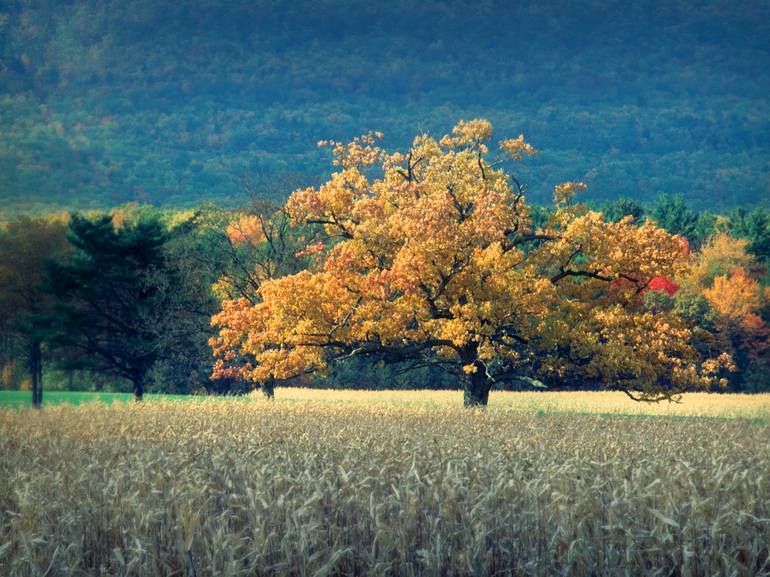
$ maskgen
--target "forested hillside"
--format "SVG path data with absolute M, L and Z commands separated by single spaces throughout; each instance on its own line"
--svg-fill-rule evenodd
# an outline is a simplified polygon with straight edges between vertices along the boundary
M 235 2 L 219 0 L 160 2 L 155 0 L 6 0 L 0 9 L 0 201 L 5 211 L 38 210 L 59 206 L 94 209 L 133 200 L 183 206 L 209 199 L 231 201 L 250 180 L 261 194 L 286 195 L 284 183 L 317 182 L 328 173 L 328 161 L 314 146 L 321 137 L 345 140 L 366 129 L 384 131 L 389 148 L 405 148 L 416 131 L 444 134 L 459 118 L 489 117 L 500 134 L 524 133 L 542 152 L 522 166 L 534 202 L 546 200 L 555 184 L 568 179 L 586 181 L 591 187 L 585 198 L 601 201 L 623 196 L 649 201 L 662 193 L 681 194 L 692 206 L 727 211 L 739 206 L 767 205 L 770 194 L 770 116 L 767 96 L 770 85 L 770 3 L 725 0 L 544 2 L 473 1 L 379 2 L 316 0 Z

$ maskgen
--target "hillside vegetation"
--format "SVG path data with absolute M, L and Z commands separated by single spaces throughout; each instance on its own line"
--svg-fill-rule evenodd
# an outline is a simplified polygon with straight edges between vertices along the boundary
M 41 210 L 52 207 L 102 208 L 133 200 L 186 206 L 208 198 L 230 203 L 248 181 L 260 196 L 284 196 L 296 183 L 317 182 L 328 172 L 326 160 L 313 147 L 320 138 L 347 139 L 367 129 L 384 131 L 389 148 L 404 148 L 420 130 L 440 135 L 460 118 L 488 117 L 502 134 L 524 133 L 543 152 L 523 165 L 521 177 L 531 183 L 531 200 L 542 203 L 556 183 L 571 179 L 588 182 L 594 201 L 629 196 L 649 201 L 661 193 L 681 194 L 694 206 L 722 210 L 767 203 L 770 65 L 770 4 L 758 2 L 649 0 L 635 3 L 607 0 L 572 2 L 439 1 L 370 3 L 353 0 L 228 2 L 205 0 L 177 3 L 148 0 L 8 0 L 0 10 L 0 201 L 6 210 Z

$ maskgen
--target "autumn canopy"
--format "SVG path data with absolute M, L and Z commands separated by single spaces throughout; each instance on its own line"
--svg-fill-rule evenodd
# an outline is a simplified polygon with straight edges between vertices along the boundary
M 485 405 L 493 385 L 506 382 L 590 384 L 622 388 L 637 398 L 648 400 L 669 397 L 687 387 L 705 387 L 716 381 L 719 370 L 730 362 L 728 357 L 702 358 L 692 345 L 691 329 L 676 314 L 646 306 L 645 292 L 677 290 L 672 281 L 686 266 L 686 243 L 651 223 L 605 222 L 602 214 L 573 203 L 574 194 L 585 187 L 581 182 L 556 185 L 550 218 L 536 227 L 524 196 L 525 188 L 504 167 L 536 152 L 522 137 L 500 141 L 492 156 L 492 125 L 485 120 L 461 122 L 441 140 L 419 135 L 406 153 L 389 153 L 378 146 L 381 134 L 369 134 L 348 144 L 329 142 L 338 169 L 324 186 L 294 191 L 285 208 L 295 225 L 317 226 L 320 236 L 309 240 L 306 252 L 315 260 L 307 270 L 262 282 L 257 300 L 228 300 L 213 321 L 220 334 L 212 341 L 218 360 L 215 374 L 236 376 L 260 385 L 325 370 L 330 363 L 345 357 L 366 356 L 416 365 L 437 364 L 455 372 L 464 384 L 466 406 Z

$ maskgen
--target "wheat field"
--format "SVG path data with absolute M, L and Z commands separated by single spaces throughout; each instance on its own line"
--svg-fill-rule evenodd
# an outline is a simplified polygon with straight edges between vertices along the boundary
M 542 391 L 526 392 L 494 391 L 490 394 L 490 411 L 507 411 L 544 414 L 584 414 L 646 416 L 743 418 L 770 420 L 770 393 L 754 394 L 725 394 L 700 392 L 683 394 L 676 402 L 643 403 L 632 400 L 623 392 L 603 391 Z M 379 391 L 335 390 L 304 388 L 278 388 L 275 393 L 278 400 L 289 402 L 337 403 L 354 404 L 385 404 L 446 409 L 455 409 L 462 401 L 461 394 L 455 391 L 414 390 L 404 391 Z M 260 394 L 256 392 L 252 395 L 260 399 Z
M 522 393 L 495 393 L 489 411 L 463 411 L 458 393 L 369 393 L 281 390 L 274 403 L 257 399 L 49 407 L 41 411 L 0 409 L 0 576 L 113 575 L 117 576 L 354 575 L 410 576 L 683 575 L 770 575 L 770 422 L 766 417 L 768 396 L 688 396 L 676 407 L 630 405 L 654 416 L 674 410 L 681 417 L 629 418 L 625 401 L 613 393 L 539 393 L 531 398 Z

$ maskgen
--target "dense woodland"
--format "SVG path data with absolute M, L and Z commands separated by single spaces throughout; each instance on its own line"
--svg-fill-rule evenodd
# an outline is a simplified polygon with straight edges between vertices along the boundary
M 0 203 L 5 211 L 41 213 L 52 208 L 105 209 L 130 201 L 188 208 L 208 199 L 231 204 L 249 179 L 264 196 L 276 196 L 273 177 L 317 184 L 328 175 L 328 164 L 312 146 L 321 138 L 347 139 L 368 129 L 384 131 L 390 148 L 403 148 L 416 132 L 440 133 L 460 118 L 487 117 L 504 133 L 524 132 L 543 152 L 525 166 L 532 201 L 546 203 L 553 185 L 572 178 L 586 182 L 596 203 L 627 196 L 651 205 L 660 194 L 681 195 L 691 207 L 729 213 L 736 207 L 767 206 L 770 67 L 770 4 L 721 0 L 671 2 L 598 0 L 573 2 L 359 1 L 225 2 L 205 0 L 178 3 L 149 0 L 7 0 L 0 8 Z

